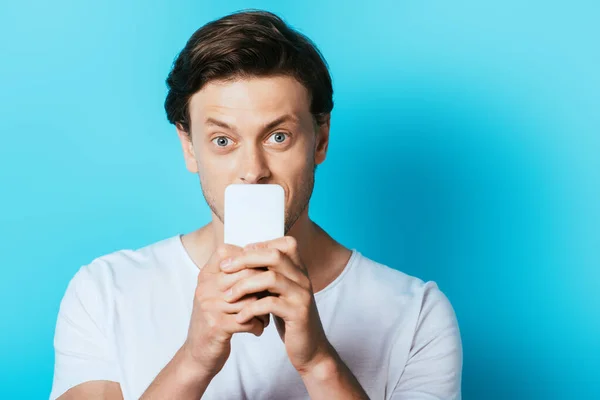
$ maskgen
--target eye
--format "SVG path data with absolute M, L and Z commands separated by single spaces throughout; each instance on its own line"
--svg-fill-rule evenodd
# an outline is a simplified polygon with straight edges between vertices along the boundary
M 212 142 L 216 144 L 219 147 L 226 147 L 228 143 L 229 140 L 230 142 L 230 139 L 224 136 L 220 136 L 213 139 Z
M 273 138 L 275 142 L 279 144 L 284 142 L 287 136 L 290 136 L 287 134 L 282 132 L 278 132 L 271 135 L 269 139 Z

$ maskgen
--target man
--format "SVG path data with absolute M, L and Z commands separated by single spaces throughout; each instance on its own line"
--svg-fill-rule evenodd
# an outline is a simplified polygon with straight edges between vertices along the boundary
M 56 365 L 51 399 L 308 399 L 460 399 L 462 349 L 457 320 L 448 300 L 434 282 L 424 282 L 369 259 L 335 241 L 308 216 L 308 205 L 313 189 L 316 166 L 325 160 L 328 144 L 333 89 L 326 64 L 312 42 L 271 13 L 252 11 L 233 14 L 203 26 L 190 38 L 174 64 L 167 80 L 169 91 L 165 104 L 168 120 L 176 126 L 188 171 L 199 174 L 203 194 L 212 211 L 212 222 L 196 231 L 172 237 L 136 250 L 124 250 L 106 255 L 81 268 L 70 282 L 61 304 L 55 334 Z M 241 248 L 223 244 L 223 208 L 225 187 L 232 183 L 258 184 L 277 183 L 284 188 L 286 202 L 285 237 Z

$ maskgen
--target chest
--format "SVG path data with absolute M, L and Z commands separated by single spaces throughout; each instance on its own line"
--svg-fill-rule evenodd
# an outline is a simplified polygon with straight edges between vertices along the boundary
M 115 320 L 113 341 L 121 380 L 121 387 L 126 399 L 137 399 L 171 359 L 186 339 L 191 311 L 191 305 L 179 304 L 163 305 L 144 307 L 137 305 L 137 310 L 122 309 Z M 230 356 L 222 370 L 213 378 L 202 399 L 309 399 L 308 393 L 301 378 L 290 362 L 283 343 L 277 332 L 273 320 L 259 338 L 246 332 L 232 336 Z M 384 327 L 375 334 L 369 321 L 365 320 L 363 314 L 331 313 L 326 305 L 319 305 L 319 311 L 328 339 L 367 392 L 371 398 L 385 398 L 389 355 L 389 343 Z

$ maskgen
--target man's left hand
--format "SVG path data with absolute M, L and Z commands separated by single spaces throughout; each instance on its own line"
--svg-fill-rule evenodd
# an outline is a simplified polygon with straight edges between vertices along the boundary
M 255 301 L 248 305 L 239 312 L 236 318 L 239 323 L 243 323 L 257 316 L 272 313 L 280 336 L 285 345 L 288 356 L 292 364 L 302 375 L 318 364 L 331 358 L 331 346 L 326 337 L 317 309 L 311 282 L 308 273 L 299 256 L 296 240 L 291 235 L 280 238 L 246 246 L 241 254 L 224 261 L 221 266 L 223 272 L 232 273 L 248 268 L 268 268 L 264 272 L 241 280 L 232 286 L 226 301 L 234 302 L 248 294 L 266 291 L 272 294 Z

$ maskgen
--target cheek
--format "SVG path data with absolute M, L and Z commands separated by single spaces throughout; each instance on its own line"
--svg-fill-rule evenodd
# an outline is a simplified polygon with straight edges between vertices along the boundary
M 235 161 L 227 157 L 218 157 L 213 154 L 203 154 L 198 159 L 198 167 L 200 180 L 203 190 L 207 193 L 216 201 L 222 197 L 223 197 L 225 188 L 229 182 L 233 182 L 235 179 Z
M 236 167 L 236 161 L 235 157 L 225 155 L 218 155 L 203 148 L 201 149 L 199 157 L 197 157 L 198 168 L 200 172 L 206 174 L 208 179 L 212 179 L 212 177 L 216 177 L 220 179 L 226 178 L 234 172 Z
M 281 160 L 287 170 L 292 171 L 297 175 L 303 175 L 306 169 L 310 169 L 314 162 L 314 150 L 311 146 L 311 143 L 307 141 L 301 141 L 301 143 L 298 143 L 296 148 L 288 153 Z
M 302 177 L 306 175 L 307 171 L 310 170 L 311 160 L 303 154 L 299 154 L 289 157 L 283 157 L 279 159 L 274 159 L 270 164 L 271 170 L 275 176 L 287 181 L 292 186 L 296 186 L 297 183 L 302 180 Z
M 298 196 L 300 192 L 304 191 L 306 186 L 310 183 L 313 172 L 314 159 L 312 154 L 305 153 L 296 154 L 292 157 L 286 157 L 285 160 L 279 160 L 277 164 L 277 171 L 280 179 L 285 182 L 287 187 L 292 191 L 294 197 Z

